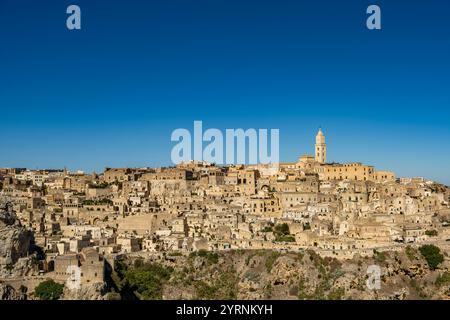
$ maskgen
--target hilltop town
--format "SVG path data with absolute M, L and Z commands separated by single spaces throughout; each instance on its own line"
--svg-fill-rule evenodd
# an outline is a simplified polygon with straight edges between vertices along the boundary
M 425 244 L 434 244 L 449 253 L 450 237 L 450 190 L 447 186 L 421 178 L 397 178 L 393 172 L 376 170 L 373 166 L 356 163 L 328 163 L 324 132 L 319 130 L 316 139 L 314 155 L 302 155 L 297 162 L 280 163 L 276 171 L 268 165 L 243 165 L 221 166 L 203 162 L 192 161 L 165 168 L 106 168 L 103 173 L 70 172 L 66 170 L 30 170 L 18 168 L 0 168 L 0 196 L 2 204 L 0 252 L 0 282 L 14 289 L 16 294 L 25 287 L 29 292 L 43 280 L 50 279 L 70 286 L 70 281 L 79 281 L 80 286 L 104 285 L 107 272 L 124 257 L 147 258 L 167 256 L 185 256 L 197 252 L 230 252 L 234 250 L 272 250 L 278 252 L 299 252 L 312 251 L 323 259 L 349 260 L 358 257 L 372 257 L 378 252 L 399 252 Z M 78 278 L 74 277 L 74 270 L 79 270 Z

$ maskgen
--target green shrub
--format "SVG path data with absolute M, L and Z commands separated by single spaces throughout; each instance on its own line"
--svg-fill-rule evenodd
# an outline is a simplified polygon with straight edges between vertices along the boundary
M 178 251 L 171 251 L 167 253 L 167 255 L 173 257 L 177 256 L 181 256 L 183 255 L 182 252 Z
M 64 286 L 64 285 L 57 283 L 53 280 L 47 280 L 42 282 L 35 288 L 34 292 L 35 296 L 39 298 L 41 300 L 58 300 L 61 296 L 63 292 Z
M 436 269 L 438 265 L 444 261 L 444 256 L 440 253 L 440 249 L 437 246 L 433 245 L 424 245 L 419 248 L 420 252 L 427 262 L 431 270 L 432 270 Z
M 162 295 L 162 287 L 160 279 L 159 279 L 149 271 L 128 271 L 126 274 L 126 278 L 130 287 L 136 292 L 138 293 L 140 298 L 144 300 L 154 300 L 161 299 Z
M 438 234 L 437 230 L 426 230 L 425 233 L 427 236 L 433 237 L 438 235 Z
M 134 268 L 140 268 L 144 266 L 144 260 L 141 258 L 137 258 L 134 262 Z
M 250 270 L 246 272 L 244 276 L 247 280 L 254 282 L 257 282 L 259 279 L 260 275 L 256 271 Z
M 412 261 L 416 259 L 416 253 L 417 253 L 416 249 L 412 248 L 410 245 L 406 246 L 405 251 L 405 252 L 410 261 Z
M 307 293 L 306 288 L 307 288 L 306 285 L 307 280 L 303 277 L 301 276 L 299 280 L 297 295 L 299 300 L 307 300 L 311 298 L 309 294 Z
M 446 285 L 450 283 L 450 272 L 447 272 L 447 271 L 442 274 L 438 276 L 435 282 L 435 285 L 439 287 Z
M 420 285 L 416 280 L 417 279 L 411 279 L 410 281 L 410 285 L 418 294 L 420 298 L 425 298 L 426 296 L 421 286 Z
M 270 272 L 274 264 L 280 255 L 280 253 L 276 251 L 272 251 L 271 253 L 265 262 L 265 267 L 266 265 L 267 272 Z
M 196 289 L 196 299 L 209 300 L 231 300 L 236 299 L 237 285 L 237 279 L 235 270 L 228 270 L 230 271 L 223 272 L 217 280 L 213 284 L 209 284 L 202 280 L 196 281 L 194 285 Z
M 200 280 L 195 283 L 195 285 L 197 296 L 196 298 L 200 300 L 202 299 L 207 300 L 211 300 L 215 298 L 216 292 L 217 291 L 215 287 L 210 285 L 205 282 Z
M 380 252 L 376 250 L 373 250 L 374 256 L 375 261 L 379 263 L 385 262 L 386 260 L 386 253 L 384 252 Z
M 266 298 L 271 298 L 273 293 L 273 289 L 271 284 L 270 283 L 268 284 L 264 287 L 264 293 Z
M 279 224 L 274 227 L 274 234 L 277 236 L 281 236 L 290 234 L 290 232 L 288 224 L 284 223 L 283 224 Z
M 289 226 L 285 223 L 281 224 L 279 224 L 274 227 L 274 232 L 273 230 L 275 237 L 275 241 L 280 242 L 295 242 L 295 238 L 294 236 L 290 234 Z
M 345 292 L 344 288 L 339 288 L 337 289 L 333 289 L 328 295 L 328 299 L 331 300 L 342 300 L 344 296 Z
M 210 252 L 207 257 L 208 262 L 212 264 L 214 264 L 218 263 L 219 258 L 218 254 L 214 252 Z
M 295 237 L 292 235 L 285 235 L 283 236 L 277 237 L 276 240 L 278 242 L 295 242 Z
M 172 268 L 168 268 L 156 263 L 144 263 L 143 265 L 133 269 L 127 269 L 124 273 L 124 278 L 128 287 L 138 294 L 139 298 L 143 300 L 158 300 L 162 298 L 162 289 L 163 283 L 169 279 L 173 270 Z
M 205 258 L 210 264 L 215 264 L 218 262 L 219 258 L 218 254 L 216 252 L 212 252 L 208 251 L 202 249 L 198 251 L 190 253 L 189 257 L 193 258 L 194 257 L 198 256 L 199 257 Z
M 263 232 L 271 232 L 273 231 L 273 227 L 271 226 L 267 226 L 265 227 L 260 231 Z

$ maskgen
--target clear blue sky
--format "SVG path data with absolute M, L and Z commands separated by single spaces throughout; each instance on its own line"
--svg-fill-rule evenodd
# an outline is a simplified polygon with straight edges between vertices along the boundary
M 202 120 L 206 128 L 280 128 L 280 159 L 291 162 L 304 152 L 312 153 L 316 129 L 321 125 L 326 135 L 329 161 L 358 161 L 395 171 L 399 176 L 423 176 L 450 184 L 449 116 L 450 112 L 450 2 L 445 0 L 415 1 L 398 0 L 382 1 L 330 0 L 326 1 L 276 0 L 110 0 L 0 0 L 0 166 L 39 168 L 62 167 L 100 171 L 106 166 L 157 166 L 170 164 L 171 132 L 177 128 L 192 128 L 194 120 Z M 370 31 L 365 28 L 366 7 L 377 3 L 382 9 L 382 31 Z M 82 12 L 82 31 L 66 30 L 66 7 L 71 4 L 80 5 Z

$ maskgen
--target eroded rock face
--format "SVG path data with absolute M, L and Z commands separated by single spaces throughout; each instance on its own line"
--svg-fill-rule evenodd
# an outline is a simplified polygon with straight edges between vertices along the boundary
M 220 252 L 218 262 L 212 263 L 201 257 L 181 257 L 176 264 L 161 258 L 154 261 L 175 269 L 171 277 L 163 286 L 163 299 L 223 299 L 231 297 L 244 300 L 287 299 L 303 299 L 307 300 L 324 299 L 400 300 L 433 299 L 450 299 L 450 283 L 436 285 L 436 278 L 450 270 L 449 261 L 442 263 L 438 270 L 430 270 L 425 261 L 417 251 L 409 255 L 402 251 L 391 251 L 377 257 L 355 257 L 349 260 L 341 260 L 321 257 L 312 250 L 296 253 L 281 253 L 268 250 L 241 250 L 237 251 Z M 370 288 L 367 283 L 369 266 L 380 266 L 381 275 L 379 288 Z
M 17 262 L 19 258 L 27 256 L 29 251 L 32 238 L 32 234 L 23 227 L 18 220 L 8 204 L 3 202 L 4 203 L 0 203 L 0 268 L 13 265 Z
M 19 292 L 15 292 L 17 291 L 12 287 L 8 285 L 2 284 L 0 284 L 0 300 L 23 300 L 25 299 L 25 295 Z
M 90 285 L 81 287 L 79 290 L 71 290 L 66 287 L 64 290 L 64 293 L 61 300 L 102 300 L 106 299 L 105 292 L 106 288 L 104 283 L 94 283 Z

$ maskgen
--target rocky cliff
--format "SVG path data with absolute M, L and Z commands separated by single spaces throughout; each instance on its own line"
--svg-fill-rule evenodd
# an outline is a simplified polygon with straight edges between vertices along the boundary
M 159 258 L 146 263 L 155 263 L 172 270 L 169 279 L 162 282 L 161 298 L 166 299 L 250 299 L 254 300 L 267 299 L 385 299 L 393 300 L 414 299 L 450 299 L 450 267 L 448 258 L 435 270 L 431 270 L 417 249 L 410 248 L 399 252 L 382 252 L 374 254 L 374 257 L 355 257 L 350 260 L 340 261 L 333 258 L 322 258 L 312 250 L 296 253 L 284 253 L 268 250 L 240 250 L 218 253 L 192 254 L 188 257 L 182 256 Z M 367 282 L 371 276 L 370 266 L 380 267 L 379 287 L 368 286 Z M 133 270 L 135 261 L 129 263 L 128 270 Z
M 21 292 L 17 292 L 14 288 L 8 285 L 4 284 L 0 284 L 0 300 L 23 300 L 25 299 L 25 295 Z
M 10 206 L 8 203 L 2 202 L 0 205 L 0 277 L 5 275 L 5 273 L 9 273 L 19 259 L 28 255 L 32 238 L 32 233 L 22 226 L 12 211 Z

